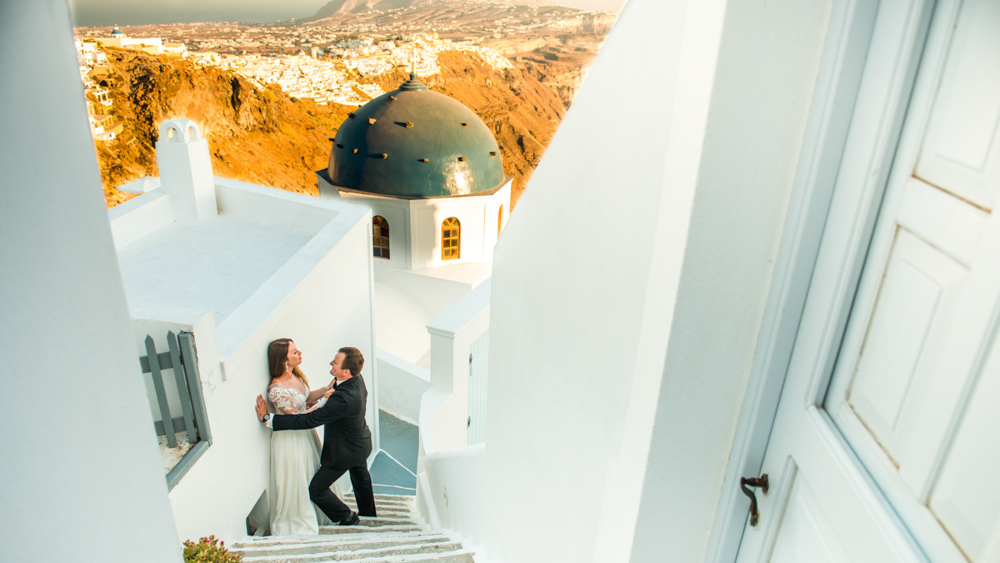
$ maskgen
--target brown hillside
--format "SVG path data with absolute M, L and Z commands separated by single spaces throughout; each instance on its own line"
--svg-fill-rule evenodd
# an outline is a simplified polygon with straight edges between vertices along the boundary
M 144 175 L 157 175 L 154 146 L 162 120 L 187 117 L 197 122 L 208 140 L 212 156 L 213 171 L 217 175 L 303 193 L 316 193 L 314 170 L 325 167 L 328 157 L 329 141 L 349 111 L 345 108 L 320 106 L 307 101 L 293 101 L 273 85 L 261 91 L 242 77 L 212 68 L 195 68 L 191 62 L 109 48 L 107 52 L 112 71 L 103 77 L 94 77 L 110 88 L 114 102 L 112 113 L 124 126 L 123 134 L 109 143 L 96 142 L 108 206 L 112 206 L 130 197 L 113 188 Z
M 112 71 L 94 79 L 111 90 L 115 120 L 124 124 L 124 132 L 112 142 L 96 142 L 109 207 L 131 197 L 113 188 L 145 175 L 157 175 L 154 146 L 161 120 L 186 117 L 198 122 L 209 143 L 214 174 L 221 176 L 302 193 L 316 193 L 315 170 L 327 167 L 330 139 L 353 107 L 321 106 L 307 100 L 293 100 L 273 85 L 261 90 L 242 77 L 229 72 L 211 68 L 197 68 L 187 61 L 117 49 L 107 50 Z M 505 171 L 514 177 L 512 200 L 517 200 L 563 115 L 564 105 L 556 90 L 541 83 L 535 76 L 517 70 L 495 71 L 473 53 L 447 52 L 441 54 L 442 74 L 421 79 L 431 88 L 459 100 L 478 114 L 495 133 L 503 156 Z M 402 71 L 373 79 L 387 90 L 394 89 L 408 77 Z

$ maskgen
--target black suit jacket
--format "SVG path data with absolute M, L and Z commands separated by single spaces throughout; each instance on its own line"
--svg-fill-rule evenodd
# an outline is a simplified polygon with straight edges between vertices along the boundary
M 272 429 L 276 431 L 296 429 L 309 429 L 324 425 L 324 443 L 321 455 L 321 464 L 325 469 L 346 470 L 357 465 L 365 463 L 372 450 L 371 434 L 365 420 L 367 397 L 367 388 L 360 374 L 338 384 L 335 391 L 324 406 L 309 413 L 297 415 L 273 415 Z

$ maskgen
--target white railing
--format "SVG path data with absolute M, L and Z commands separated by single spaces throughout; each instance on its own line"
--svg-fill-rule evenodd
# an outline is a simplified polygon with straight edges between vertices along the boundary
M 470 434 L 470 416 L 482 417 L 485 428 L 485 379 L 480 389 L 474 382 L 471 389 L 481 403 L 480 414 L 470 413 L 470 353 L 474 363 L 477 355 L 485 357 L 488 343 L 490 283 L 488 279 L 427 325 L 431 336 L 431 388 L 421 396 L 419 420 L 419 444 L 417 468 L 417 510 L 421 517 L 433 527 L 452 530 L 471 544 L 484 537 L 487 522 L 483 511 L 486 443 L 475 443 L 475 437 Z M 480 375 L 485 378 L 485 364 Z M 479 370 L 473 369 L 473 377 Z

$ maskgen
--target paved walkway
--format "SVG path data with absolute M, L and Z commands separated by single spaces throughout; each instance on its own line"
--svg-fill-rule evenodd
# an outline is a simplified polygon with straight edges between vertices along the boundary
M 370 469 L 376 494 L 387 494 L 415 496 L 416 478 L 415 474 L 418 454 L 418 436 L 417 427 L 399 419 L 383 410 L 379 410 L 381 451 L 377 455 Z

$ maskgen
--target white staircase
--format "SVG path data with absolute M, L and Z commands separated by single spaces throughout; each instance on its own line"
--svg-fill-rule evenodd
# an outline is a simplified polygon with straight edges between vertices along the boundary
M 242 555 L 244 563 L 313 563 L 343 561 L 362 561 L 369 563 L 435 562 L 444 563 L 474 563 L 474 552 L 464 549 L 461 544 L 444 534 L 427 529 L 416 523 L 412 517 L 414 497 L 376 494 L 377 519 L 362 517 L 359 526 L 322 526 L 318 536 L 304 537 L 254 537 L 230 546 L 232 552 Z M 356 503 L 351 493 L 343 499 L 355 511 Z

